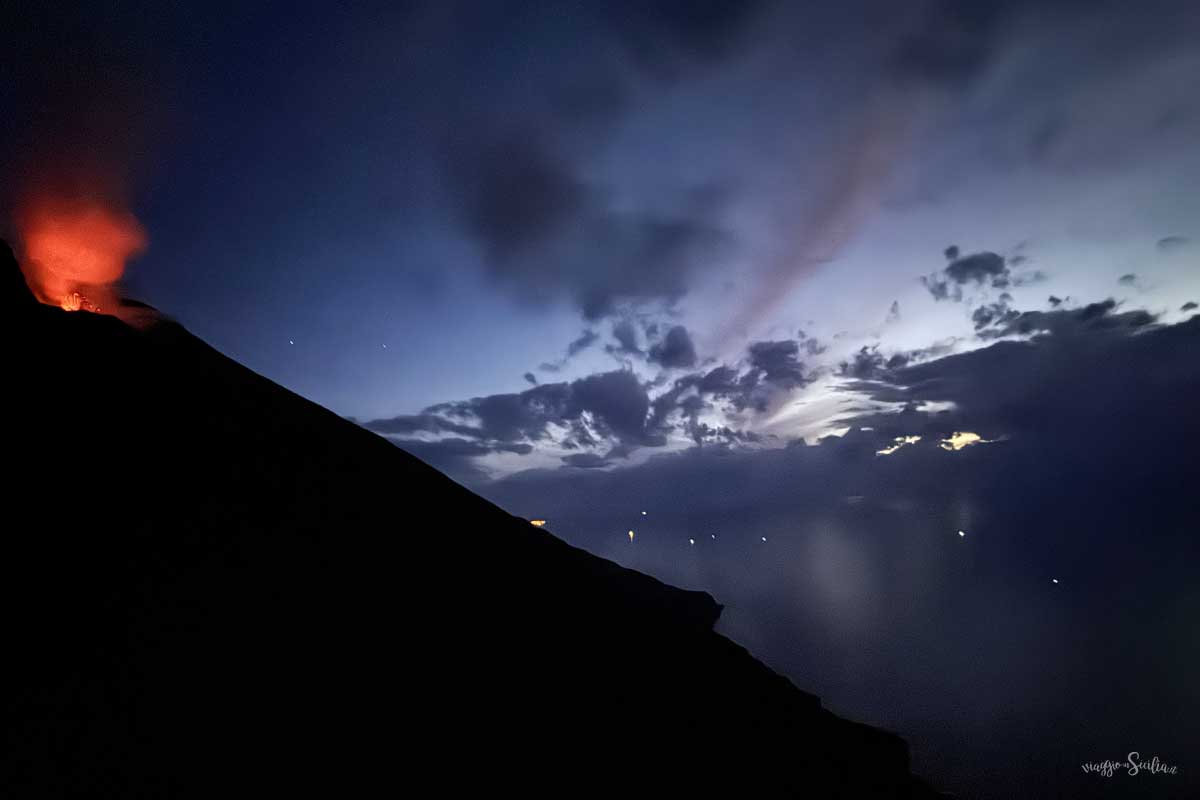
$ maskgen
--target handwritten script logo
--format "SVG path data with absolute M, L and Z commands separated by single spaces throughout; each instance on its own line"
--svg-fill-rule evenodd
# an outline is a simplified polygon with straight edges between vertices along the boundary
M 1124 761 L 1114 761 L 1106 760 L 1099 762 L 1088 762 L 1081 765 L 1084 773 L 1096 773 L 1108 778 L 1121 771 L 1130 776 L 1136 776 L 1143 773 L 1154 774 L 1166 774 L 1173 775 L 1178 774 L 1178 767 L 1161 761 L 1156 755 L 1144 760 L 1138 751 L 1131 751 Z

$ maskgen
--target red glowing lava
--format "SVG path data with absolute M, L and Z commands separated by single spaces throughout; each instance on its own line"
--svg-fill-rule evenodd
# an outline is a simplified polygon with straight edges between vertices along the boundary
M 116 298 L 111 286 L 123 275 L 126 260 L 142 252 L 147 243 L 145 231 L 131 213 L 95 198 L 75 199 L 38 194 L 24 203 L 17 216 L 24 252 L 24 266 L 28 283 L 41 301 L 71 311 L 83 310 L 100 311 Z

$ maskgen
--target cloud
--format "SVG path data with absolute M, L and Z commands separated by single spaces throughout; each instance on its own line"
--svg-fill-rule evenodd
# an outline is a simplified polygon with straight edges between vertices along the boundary
M 715 180 L 663 182 L 661 197 L 618 197 L 591 165 L 603 154 L 618 122 L 644 108 L 631 101 L 647 92 L 664 91 L 741 52 L 742 34 L 767 3 L 698 7 L 659 0 L 644 3 L 601 4 L 561 23 L 570 29 L 573 45 L 570 59 L 542 62 L 535 47 L 528 64 L 514 71 L 522 81 L 490 87 L 487 101 L 448 111 L 445 141 L 437 158 L 449 189 L 450 206 L 461 229 L 479 248 L 484 271 L 521 298 L 535 303 L 563 299 L 575 305 L 588 320 L 599 320 L 624 303 L 674 302 L 685 294 L 692 274 L 717 262 L 735 239 L 719 218 L 725 189 Z M 498 34 L 528 36 L 527 20 L 516 14 Z
M 578 468 L 591 469 L 609 466 L 610 462 L 606 457 L 593 453 L 579 453 L 562 457 L 562 462 L 568 466 Z
M 635 326 L 629 319 L 621 319 L 614 322 L 612 329 L 612 336 L 617 342 L 616 346 L 607 346 L 607 351 L 614 354 L 644 355 L 638 344 L 638 334 Z
M 567 350 L 567 358 L 571 358 L 583 350 L 591 346 L 599 337 L 593 330 L 587 329 L 575 340 L 569 343 Z
M 972 311 L 972 321 L 977 331 L 989 326 L 1007 323 L 1020 317 L 1020 312 L 1012 308 L 1007 301 L 1003 299 L 999 301 L 982 305 Z
M 867 379 L 875 377 L 884 367 L 884 358 L 877 350 L 877 346 L 864 346 L 848 361 L 842 361 L 839 366 L 840 373 L 845 376 L 861 379 Z
M 450 169 L 465 221 L 484 246 L 489 260 L 503 264 L 527 254 L 528 248 L 563 229 L 590 201 L 587 188 L 572 176 L 568 164 L 548 144 L 526 131 L 477 146 L 463 146 L 463 152 L 451 160 Z
M 749 361 L 752 368 L 760 372 L 763 379 L 780 388 L 789 389 L 802 385 L 805 381 L 803 370 L 804 364 L 798 360 L 799 346 L 797 340 L 785 340 L 752 342 L 748 347 Z
M 1170 236 L 1159 239 L 1156 244 L 1156 247 L 1159 252 L 1168 253 L 1177 251 L 1186 247 L 1191 243 L 1188 238 L 1180 236 Z
M 614 470 L 554 470 L 515 475 L 484 487 L 487 496 L 514 514 L 555 518 L 557 533 L 572 543 L 671 582 L 709 591 L 726 605 L 722 627 L 779 671 L 820 685 L 826 706 L 861 703 L 895 719 L 952 718 L 956 709 L 971 707 L 1009 742 L 1002 757 L 1017 760 L 1030 741 L 1068 740 L 1099 748 L 1114 730 L 1151 730 L 1168 740 L 1182 719 L 1146 706 L 1140 688 L 1160 686 L 1174 706 L 1190 708 L 1193 665 L 1185 636 L 1195 609 L 1180 600 L 1180 588 L 1191 586 L 1200 544 L 1194 535 L 1193 464 L 1200 445 L 1200 421 L 1190 405 L 1200 389 L 1199 320 L 1147 330 L 1107 329 L 1084 336 L 1003 342 L 905 370 L 896 389 L 909 398 L 951 400 L 957 409 L 936 415 L 914 410 L 848 420 L 847 424 L 881 427 L 809 444 L 763 449 L 704 447 L 657 455 L 644 463 Z M 954 429 L 1005 441 L 949 452 L 937 446 Z M 883 459 L 874 455 L 892 436 L 929 434 Z M 652 525 L 632 548 L 624 534 L 647 508 Z M 984 770 L 998 755 L 967 750 L 966 771 Z M 922 735 L 949 749 L 962 740 L 961 729 Z M 1169 644 L 1162 658 L 1145 659 L 1146 636 Z M 1038 713 L 1049 705 L 1073 710 L 1070 715 Z M 946 632 L 968 630 L 981 635 L 947 637 Z M 1113 702 L 1088 702 L 1105 691 Z
M 982 284 L 1006 274 L 1007 266 L 1004 258 L 995 253 L 989 252 L 981 252 L 954 259 L 944 270 L 946 277 L 958 284 L 972 282 Z
M 1065 337 L 1087 336 L 1106 331 L 1131 331 L 1153 324 L 1156 320 L 1155 315 L 1140 309 L 1117 313 L 1118 304 L 1113 298 L 1091 303 L 1079 309 L 1047 311 L 1027 311 L 1014 314 L 1011 310 L 995 321 L 995 326 L 981 335 L 992 337 L 1015 335 L 1050 334 Z
M 900 306 L 898 300 L 894 300 L 889 308 L 888 313 L 885 319 L 885 324 L 889 324 L 899 322 L 901 318 Z
M 1012 267 L 1026 263 L 1028 259 L 1023 256 L 1007 259 L 994 252 L 984 251 L 962 256 L 957 245 L 945 248 L 944 254 L 950 262 L 943 270 L 920 278 L 923 284 L 935 300 L 963 301 L 964 287 L 1006 289 L 1010 287 L 1030 285 L 1046 280 L 1046 274 L 1039 270 L 1014 272 Z
M 1188 311 L 1193 310 L 1200 307 L 1195 301 L 1188 301 L 1183 304 L 1180 309 L 1182 311 Z
M 497 453 L 511 453 L 526 455 L 533 451 L 530 444 L 513 444 L 503 443 L 487 444 L 477 441 L 458 438 L 450 438 L 433 441 L 392 437 L 391 442 L 462 483 L 476 484 L 486 480 L 490 476 L 475 463 L 479 457 Z
M 499 394 L 430 406 L 419 414 L 372 420 L 362 426 L 388 437 L 418 455 L 427 454 L 441 463 L 498 453 L 529 454 L 534 445 L 572 450 L 600 447 L 657 447 L 665 444 L 664 432 L 648 427 L 650 401 L 647 391 L 631 371 L 619 370 L 591 375 L 569 382 L 539 384 L 519 393 Z
M 693 342 L 685 326 L 677 325 L 669 329 L 663 339 L 650 347 L 648 354 L 649 360 L 668 368 L 688 368 L 695 365 L 697 358 Z
M 565 354 L 562 358 L 554 362 L 544 362 L 538 368 L 547 372 L 559 372 L 569 360 L 595 343 L 599 337 L 593 329 L 586 329 L 576 339 L 568 343 Z
M 1044 447 L 1053 447 L 1068 430 L 1102 432 L 1116 422 L 1109 404 L 1121 404 L 1120 395 L 1144 391 L 1157 396 L 1164 406 L 1158 411 L 1169 414 L 1179 404 L 1157 387 L 1176 382 L 1183 384 L 1200 379 L 1200 369 L 1182 364 L 1183 355 L 1172 351 L 1181 341 L 1200 338 L 1200 323 L 1153 327 L 1154 318 L 1142 311 L 1115 313 L 1116 302 L 1109 300 L 1074 310 L 1026 312 L 1001 327 L 1008 333 L 1039 333 L 1033 340 L 999 342 L 984 348 L 892 371 L 871 384 L 860 384 L 857 388 L 880 402 L 903 404 L 911 410 L 925 403 L 951 404 L 952 410 L 930 415 L 911 411 L 908 416 L 873 415 L 852 420 L 875 428 L 886 437 L 904 426 L 906 434 L 944 436 L 955 429 L 977 431 L 986 438 L 1007 435 L 1041 436 Z
M 940 0 L 926 5 L 912 31 L 900 40 L 896 46 L 891 59 L 897 80 L 932 84 L 955 88 L 962 86 L 980 74 L 993 56 L 997 46 L 997 33 L 1001 19 L 1009 4 L 993 2 L 972 3 L 969 7 L 951 0 Z
M 720 61 L 732 55 L 743 42 L 743 35 L 752 22 L 770 4 L 762 0 L 753 0 L 743 3 L 692 3 L 653 0 L 649 2 L 604 4 L 602 12 L 621 45 L 634 56 L 636 62 L 656 76 L 664 78 L 677 78 L 682 71 Z
M 570 384 L 572 403 L 567 412 L 586 411 L 594 414 L 602 430 L 627 443 L 651 444 L 651 440 L 646 434 L 646 422 L 649 409 L 649 400 L 646 390 L 631 371 L 621 370 L 591 375 Z

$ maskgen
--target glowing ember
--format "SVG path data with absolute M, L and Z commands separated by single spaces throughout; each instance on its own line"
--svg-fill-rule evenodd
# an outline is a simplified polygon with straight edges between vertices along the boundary
M 61 302 L 61 306 L 64 310 L 71 311 L 76 311 L 81 310 L 83 303 L 83 297 L 77 292 L 72 292 L 63 297 Z
M 630 542 L 633 542 L 635 537 L 635 533 L 633 530 L 629 530 L 628 535 Z
M 132 214 L 93 198 L 71 199 L 46 195 L 39 195 L 25 201 L 17 216 L 25 255 L 24 262 L 27 280 L 42 302 L 60 306 L 69 311 L 99 311 L 98 300 L 110 292 L 109 287 L 121 277 L 127 259 L 142 252 L 146 246 L 146 234 Z
M 547 521 L 544 519 L 533 519 L 535 520 L 530 520 L 530 524 L 536 527 L 541 527 L 545 526 Z

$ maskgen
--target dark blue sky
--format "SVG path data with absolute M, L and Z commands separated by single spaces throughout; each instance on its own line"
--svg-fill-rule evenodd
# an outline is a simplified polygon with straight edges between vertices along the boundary
M 1177 762 L 1200 750 L 1198 698 L 1186 676 L 1197 669 L 1194 510 L 1188 503 L 1198 442 L 1195 302 L 1200 301 L 1200 16 L 1186 0 L 1140 2 L 708 3 L 206 4 L 203 9 L 157 4 L 24 8 L 5 32 L 0 140 L 5 237 L 21 241 L 10 214 L 35 187 L 98 195 L 129 208 L 147 229 L 150 247 L 128 269 L 124 287 L 253 369 L 377 431 L 519 514 L 547 517 L 564 538 L 682 585 L 708 589 L 726 604 L 725 629 L 836 710 L 901 730 L 914 744 L 919 769 L 965 792 L 1033 795 L 1086 760 L 1151 746 Z

